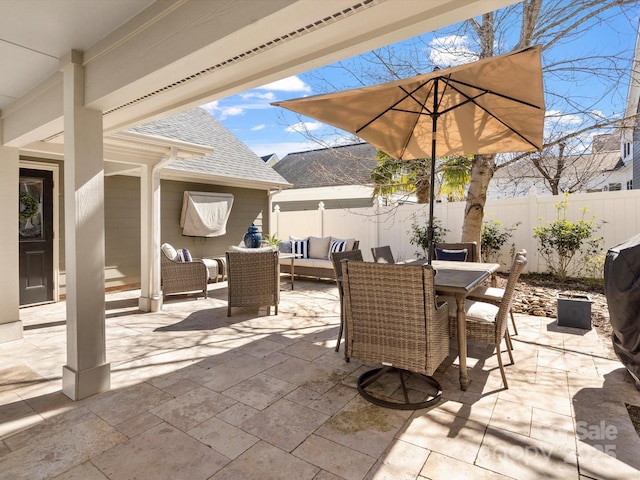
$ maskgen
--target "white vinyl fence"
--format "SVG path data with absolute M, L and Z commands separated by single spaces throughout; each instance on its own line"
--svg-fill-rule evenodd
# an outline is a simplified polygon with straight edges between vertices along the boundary
M 390 245 L 395 257 L 400 260 L 416 256 L 417 247 L 410 244 L 412 222 L 416 219 L 426 226 L 428 219 L 428 205 L 406 205 L 390 207 L 377 206 L 366 208 L 325 210 L 320 202 L 317 211 L 280 212 L 278 206 L 274 204 L 270 231 L 276 233 L 278 238 L 286 239 L 290 236 L 333 236 L 339 238 L 357 238 L 366 261 L 372 259 L 370 249 L 375 246 Z M 537 242 L 533 235 L 533 228 L 557 220 L 556 204 L 563 200 L 563 196 L 537 196 L 533 190 L 528 197 L 498 200 L 487 200 L 484 221 L 498 220 L 506 227 L 520 222 L 511 239 L 503 249 L 500 259 L 504 269 L 510 264 L 511 243 L 515 244 L 516 249 L 527 249 L 529 262 L 527 272 L 546 272 L 546 263 L 537 252 Z M 567 220 L 576 221 L 582 218 L 582 208 L 587 208 L 585 220 L 595 217 L 595 222 L 605 222 L 596 235 L 604 237 L 603 252 L 640 232 L 640 190 L 626 190 L 620 191 L 569 195 L 568 199 Z M 449 230 L 446 234 L 445 241 L 460 242 L 465 202 L 443 202 L 435 205 L 435 216 L 440 220 L 443 227 Z

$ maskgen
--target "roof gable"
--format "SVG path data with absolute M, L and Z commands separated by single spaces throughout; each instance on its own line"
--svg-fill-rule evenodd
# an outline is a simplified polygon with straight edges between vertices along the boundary
M 287 155 L 275 164 L 273 168 L 296 188 L 307 188 L 343 185 L 368 185 L 372 183 L 370 178 L 371 172 L 378 164 L 375 158 L 377 152 L 376 148 L 367 143 L 357 144 L 293 153 Z
M 210 175 L 225 180 L 240 180 L 250 182 L 256 182 L 274 186 L 286 186 L 288 182 L 221 124 L 205 110 L 200 107 L 182 112 L 132 128 L 131 130 L 140 133 L 171 138 L 213 147 L 214 151 L 206 156 L 188 160 L 176 160 L 166 167 L 169 170 L 174 170 L 201 175 Z

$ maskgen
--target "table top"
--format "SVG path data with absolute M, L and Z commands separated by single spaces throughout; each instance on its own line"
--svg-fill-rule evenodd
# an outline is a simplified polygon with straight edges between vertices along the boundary
M 500 264 L 494 263 L 470 262 L 464 262 L 433 260 L 432 266 L 436 273 L 434 280 L 434 285 L 438 294 L 465 294 L 472 290 L 483 281 L 488 278 L 499 269 Z M 423 265 L 427 263 L 427 260 L 414 260 L 404 262 L 404 264 L 413 265 Z

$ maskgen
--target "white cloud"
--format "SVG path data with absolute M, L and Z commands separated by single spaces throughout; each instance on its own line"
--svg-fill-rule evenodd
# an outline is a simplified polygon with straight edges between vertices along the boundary
M 273 92 L 266 92 L 262 93 L 262 92 L 251 91 L 241 95 L 241 98 L 244 100 L 256 99 L 269 101 L 273 101 L 277 98 Z
M 310 92 L 311 88 L 297 76 L 293 76 L 280 80 L 258 87 L 258 89 L 263 90 L 268 90 L 290 92 Z
M 201 107 L 208 111 L 211 115 L 218 118 L 218 120 L 223 120 L 229 117 L 244 115 L 245 111 L 245 108 L 240 106 L 221 106 L 218 100 L 207 104 L 202 105 Z
M 232 116 L 236 116 L 243 115 L 245 111 L 244 107 L 232 106 L 230 107 L 224 107 L 220 109 L 220 115 L 219 119 L 222 120 Z
M 251 128 L 251 131 L 258 131 L 262 130 L 267 127 L 266 126 L 265 124 L 260 124 Z
M 460 65 L 474 61 L 478 59 L 478 55 L 469 46 L 469 42 L 467 36 L 454 35 L 449 36 L 433 38 L 429 44 L 429 57 L 433 64 L 445 68 L 452 66 Z
M 558 124 L 569 125 L 578 125 L 584 122 L 584 118 L 578 115 L 572 114 L 564 114 L 557 110 L 548 110 L 545 115 L 547 119 L 551 119 L 554 123 Z
M 315 131 L 322 128 L 323 124 L 319 122 L 300 122 L 293 125 L 288 126 L 285 130 L 286 132 L 295 133 L 303 133 L 307 131 Z

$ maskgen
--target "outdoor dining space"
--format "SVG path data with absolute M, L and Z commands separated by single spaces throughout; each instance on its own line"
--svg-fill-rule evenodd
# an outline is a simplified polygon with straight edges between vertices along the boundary
M 594 331 L 559 327 L 555 319 L 516 314 L 518 335 L 511 335 L 514 363 L 504 365 L 509 389 L 504 386 L 494 346 L 469 340 L 466 354 L 468 385 L 462 390 L 457 339 L 451 338 L 449 354 L 432 375 L 443 391 L 440 400 L 429 408 L 402 410 L 382 407 L 365 400 L 355 388 L 359 375 L 379 365 L 354 358 L 345 362 L 344 342 L 335 350 L 340 322 L 340 298 L 336 282 L 297 278 L 294 291 L 283 276 L 277 315 L 265 308 L 234 308 L 232 317 L 227 317 L 227 282 L 209 283 L 207 298 L 185 295 L 172 297 L 158 313 L 142 313 L 137 306 L 138 290 L 106 294 L 106 357 L 111 365 L 111 390 L 74 402 L 61 393 L 61 369 L 66 357 L 65 302 L 22 309 L 25 339 L 0 345 L 3 360 L 0 389 L 0 477 L 15 479 L 57 478 L 110 479 L 269 479 L 294 478 L 298 479 L 587 478 L 635 478 L 640 467 L 640 441 L 625 409 L 625 400 L 638 395 L 634 385 L 626 380 L 624 368 Z

